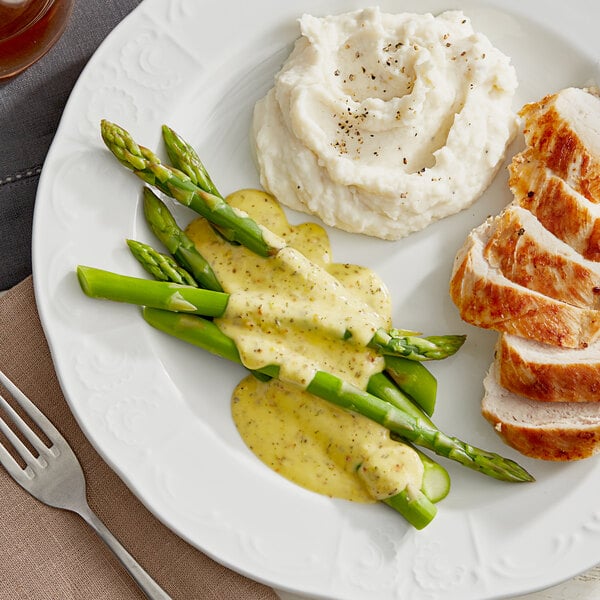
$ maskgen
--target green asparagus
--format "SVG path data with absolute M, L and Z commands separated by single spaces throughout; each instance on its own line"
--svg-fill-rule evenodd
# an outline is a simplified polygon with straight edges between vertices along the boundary
M 384 375 L 385 382 L 376 375 L 372 377 L 369 386 L 370 392 L 362 390 L 327 372 L 317 371 L 307 388 L 309 392 L 334 404 L 361 414 L 382 425 L 401 438 L 428 449 L 437 454 L 456 461 L 467 467 L 497 479 L 516 482 L 533 481 L 533 477 L 515 462 L 500 455 L 476 448 L 443 433 L 414 405 L 412 414 L 394 405 L 397 399 L 393 398 L 395 388 Z M 240 357 L 234 342 L 220 331 L 216 325 L 196 316 L 146 308 L 142 312 L 146 321 L 157 329 L 230 360 L 240 363 Z M 260 370 L 271 377 L 277 377 L 279 372 L 278 365 L 270 365 Z
M 404 358 L 386 355 L 385 359 L 386 371 L 391 377 L 398 387 L 405 393 L 429 416 L 433 415 L 437 396 L 437 381 L 434 377 L 421 362 L 416 361 Z
M 466 336 L 462 335 L 453 335 L 422 337 L 416 335 L 412 332 L 408 332 L 404 330 L 393 329 L 388 332 L 380 329 L 376 333 L 371 342 L 371 347 L 376 348 L 383 354 L 402 357 L 413 360 L 439 360 L 455 354 L 464 343 Z
M 182 138 L 172 129 L 165 125 L 162 128 L 163 138 L 169 159 L 174 167 L 185 173 L 189 176 L 193 183 L 205 191 L 219 197 L 223 197 L 219 192 L 210 177 L 204 165 L 193 147 Z
M 88 296 L 175 311 L 187 312 L 212 317 L 218 317 L 223 316 L 230 294 L 175 284 L 164 281 L 154 281 L 122 275 L 91 267 L 79 265 L 77 270 L 82 289 Z M 456 346 L 443 343 L 440 347 L 438 358 L 449 356 L 456 350 Z M 431 360 L 428 355 L 420 356 L 410 341 L 410 360 Z M 401 338 L 396 338 L 399 347 L 402 352 Z M 374 344 L 374 349 L 380 351 L 380 344 Z M 431 345 L 427 343 L 428 351 Z M 445 339 L 440 335 L 441 340 Z
M 411 416 L 412 419 L 419 421 L 425 418 L 429 424 L 429 418 L 419 405 L 396 384 L 395 385 L 392 377 L 388 375 L 387 369 L 386 372 L 373 375 L 369 380 L 367 387 L 367 392 L 379 397 L 405 413 Z M 382 394 L 382 390 L 386 391 L 388 387 L 392 387 L 397 391 L 394 393 L 386 393 Z
M 533 481 L 533 477 L 514 461 L 472 446 L 441 432 L 429 418 L 434 410 L 437 382 L 419 361 L 438 360 L 453 355 L 464 344 L 465 336 L 421 336 L 412 331 L 379 329 L 368 344 L 385 357 L 385 372 L 370 377 L 366 391 L 351 385 L 331 373 L 317 371 L 306 388 L 308 392 L 345 409 L 361 414 L 387 428 L 393 439 L 425 448 L 483 474 L 505 481 Z M 236 363 L 242 363 L 234 340 L 223 334 L 215 323 L 203 317 L 219 317 L 223 315 L 229 299 L 211 268 L 179 226 L 162 201 L 150 189 L 144 188 L 144 211 L 148 223 L 157 237 L 174 257 L 175 261 L 143 244 L 128 240 L 129 246 L 144 268 L 159 281 L 151 281 L 129 277 L 83 266 L 78 266 L 77 273 L 81 287 L 88 296 L 142 305 L 144 320 L 157 329 Z M 228 205 L 219 192 L 194 149 L 171 129 L 163 125 L 162 132 L 171 166 L 164 165 L 152 151 L 137 144 L 126 131 L 107 121 L 102 121 L 102 136 L 107 146 L 120 162 L 148 184 L 200 214 L 228 241 L 241 244 L 262 257 L 273 256 L 286 246 L 286 242 L 257 223 L 245 213 Z M 407 489 L 383 501 L 402 514 L 417 530 L 425 527 L 434 517 L 437 510 L 434 503 L 444 498 L 450 489 L 449 475 L 444 468 L 422 452 L 416 448 L 425 469 L 421 490 Z M 268 365 L 254 372 L 257 377 L 267 379 L 279 377 L 279 365 Z M 352 337 L 348 330 L 344 338 Z
M 223 291 L 219 282 L 210 265 L 197 250 L 194 244 L 179 226 L 165 204 L 149 188 L 144 187 L 144 212 L 146 220 L 155 235 L 164 245 L 173 256 L 179 265 L 191 273 L 195 280 L 201 287 L 215 291 Z
M 392 437 L 396 436 L 400 439 L 408 440 L 416 445 L 430 450 L 441 456 L 454 460 L 467 467 L 498 479 L 517 482 L 535 480 L 532 476 L 515 462 L 509 459 L 501 457 L 497 454 L 475 447 L 454 437 L 449 436 L 439 430 L 433 422 L 423 413 L 409 416 L 407 411 L 398 409 L 402 413 L 409 417 L 402 423 L 394 423 L 388 427 L 392 433 Z M 379 398 L 394 405 L 406 399 L 399 400 L 398 388 L 389 385 L 389 381 L 383 374 L 376 374 L 369 380 L 368 391 Z M 391 420 L 395 419 L 397 415 L 391 414 Z
M 414 527 L 419 530 L 427 526 L 437 514 L 437 507 L 434 505 L 444 499 L 450 491 L 451 484 L 449 474 L 441 465 L 419 450 L 413 447 L 421 460 L 424 469 L 422 482 L 420 490 L 416 490 L 408 488 L 389 498 L 384 499 L 383 502 L 401 514 Z
M 159 158 L 147 148 L 138 145 L 128 132 L 115 124 L 102 120 L 101 125 L 102 136 L 106 145 L 119 161 L 144 181 L 189 207 L 212 223 L 220 227 L 220 231 L 227 239 L 241 243 L 254 252 L 262 256 L 270 256 L 275 254 L 286 245 L 285 241 L 259 225 L 246 214 L 232 208 L 219 196 L 209 193 L 195 184 L 193 179 L 182 171 L 162 164 Z M 381 353 L 402 356 L 414 360 L 438 360 L 452 355 L 460 348 L 466 337 L 461 335 L 420 338 L 400 330 L 387 331 L 380 329 L 374 336 L 371 345 L 377 348 Z M 190 146 L 173 132 L 169 130 L 172 136 L 178 140 L 177 144 L 171 143 L 170 150 L 175 156 L 181 146 Z M 185 156 L 179 155 L 177 159 L 181 164 L 186 162 Z
M 153 307 L 165 310 L 195 314 L 213 317 L 222 315 L 227 305 L 229 295 L 224 293 L 181 284 L 145 279 L 117 274 L 108 271 L 80 265 L 77 269 L 77 274 L 80 285 L 85 294 L 94 298 L 101 298 L 109 300 Z
M 257 223 L 242 212 L 231 207 L 219 196 L 207 192 L 195 185 L 188 175 L 172 167 L 165 166 L 155 154 L 147 148 L 138 145 L 126 131 L 104 119 L 101 123 L 102 137 L 106 145 L 121 163 L 144 181 L 196 212 L 220 228 L 221 233 L 229 240 L 241 243 L 261 256 L 269 256 L 276 253 L 279 248 L 268 242 L 263 235 L 263 230 Z
M 144 268 L 147 272 L 160 281 L 170 281 L 170 282 L 198 287 L 197 283 L 190 273 L 183 268 L 170 256 L 159 252 L 147 244 L 134 240 L 128 239 L 127 243 L 133 255 Z
M 431 522 L 437 513 L 437 508 L 434 503 L 430 501 L 422 490 L 416 490 L 406 489 L 401 492 L 389 498 L 383 500 L 383 502 L 401 514 L 416 529 L 421 530 Z
M 449 494 L 451 486 L 450 476 L 446 469 L 423 452 L 413 446 L 413 448 L 418 454 L 424 467 L 423 480 L 421 490 L 432 503 L 437 503 L 445 498 Z

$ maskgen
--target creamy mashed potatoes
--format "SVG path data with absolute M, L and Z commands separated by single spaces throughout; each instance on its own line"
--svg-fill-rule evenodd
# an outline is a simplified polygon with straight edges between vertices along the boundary
M 476 33 L 462 11 L 449 11 L 436 16 L 429 14 L 385 14 L 375 7 L 340 15 L 318 18 L 305 14 L 300 20 L 301 36 L 276 78 L 274 87 L 256 104 L 253 123 L 255 147 L 262 185 L 282 203 L 294 209 L 319 216 L 327 225 L 386 239 L 397 239 L 472 205 L 490 183 L 503 158 L 506 147 L 516 131 L 516 118 L 511 106 L 518 79 L 509 60 L 480 33 Z

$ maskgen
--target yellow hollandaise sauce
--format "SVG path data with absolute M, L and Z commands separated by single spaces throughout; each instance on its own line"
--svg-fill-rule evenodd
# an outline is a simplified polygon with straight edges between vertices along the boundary
M 250 375 L 238 384 L 232 396 L 232 415 L 239 433 L 247 445 L 265 464 L 291 481 L 320 494 L 362 502 L 374 502 L 397 494 L 408 486 L 420 489 L 423 473 L 422 461 L 411 447 L 391 440 L 387 429 L 362 416 L 342 409 L 304 391 L 317 370 L 327 371 L 358 387 L 365 388 L 370 376 L 383 370 L 383 358 L 366 346 L 376 330 L 391 325 L 391 306 L 387 288 L 372 270 L 359 266 L 332 262 L 328 236 L 322 227 L 313 223 L 290 226 L 282 209 L 272 196 L 259 190 L 242 190 L 227 197 L 229 205 L 245 212 L 279 238 L 281 249 L 272 257 L 264 258 L 226 241 L 202 218 L 194 220 L 185 231 L 209 263 L 230 298 L 224 315 L 215 321 L 223 332 L 235 341 L 243 364 L 251 370 L 275 364 L 281 368 L 279 378 L 264 382 Z

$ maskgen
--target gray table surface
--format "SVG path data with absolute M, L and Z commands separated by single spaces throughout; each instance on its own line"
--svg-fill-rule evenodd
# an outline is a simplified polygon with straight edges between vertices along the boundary
M 60 40 L 43 58 L 29 69 L 5 83 L 0 84 L 0 290 L 6 290 L 22 280 L 31 273 L 31 240 L 33 211 L 38 181 L 45 157 L 55 133 L 66 101 L 80 73 L 95 50 L 113 28 L 138 4 L 140 0 L 75 0 L 69 24 Z

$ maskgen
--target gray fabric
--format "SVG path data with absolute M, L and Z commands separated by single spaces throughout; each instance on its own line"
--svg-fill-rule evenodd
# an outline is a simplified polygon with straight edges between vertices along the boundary
M 74 84 L 87 61 L 109 32 L 134 8 L 139 4 L 140 0 L 76 0 L 68 26 L 61 39 L 40 61 L 18 76 L 0 85 L 0 290 L 8 289 L 31 274 L 31 235 L 33 212 L 38 180 L 44 160 L 58 125 L 63 109 Z

